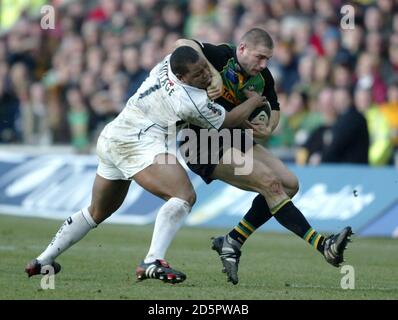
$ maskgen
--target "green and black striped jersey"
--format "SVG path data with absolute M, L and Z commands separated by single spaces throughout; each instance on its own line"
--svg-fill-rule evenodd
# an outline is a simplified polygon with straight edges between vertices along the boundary
M 244 93 L 245 89 L 253 90 L 266 97 L 270 104 L 273 110 L 279 110 L 279 105 L 274 87 L 275 85 L 274 80 L 268 68 L 267 68 L 255 76 L 247 75 L 239 63 L 236 57 L 236 47 L 226 44 L 214 45 L 207 43 L 201 43 L 196 41 L 200 46 L 205 56 L 221 75 L 223 80 L 223 95 L 215 101 L 222 105 L 229 111 L 236 106 L 243 102 L 247 99 Z

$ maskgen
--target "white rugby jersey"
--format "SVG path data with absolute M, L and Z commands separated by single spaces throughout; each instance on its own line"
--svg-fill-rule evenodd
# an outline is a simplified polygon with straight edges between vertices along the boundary
M 135 94 L 129 99 L 125 107 L 118 117 L 108 124 L 103 133 L 106 136 L 116 135 L 120 138 L 130 136 L 138 131 L 143 132 L 167 133 L 170 126 L 181 121 L 187 122 L 207 129 L 214 128 L 219 129 L 224 121 L 226 111 L 222 106 L 213 102 L 209 99 L 205 90 L 196 88 L 188 85 L 178 80 L 171 70 L 169 61 L 171 56 L 169 54 L 164 60 L 154 67 L 147 78 L 142 84 Z

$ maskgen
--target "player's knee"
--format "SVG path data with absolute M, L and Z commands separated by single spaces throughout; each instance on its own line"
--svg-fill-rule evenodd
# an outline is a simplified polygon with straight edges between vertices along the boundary
M 298 192 L 300 187 L 298 179 L 296 177 L 296 182 L 294 186 L 294 194 L 295 196 Z
M 100 224 L 102 222 L 112 214 L 113 213 L 108 213 L 103 211 L 105 210 L 99 210 L 97 206 L 92 205 L 88 207 L 88 210 L 91 216 L 96 224 Z
M 188 202 L 191 207 L 196 203 L 196 194 L 194 190 L 190 190 L 190 192 L 187 192 L 185 196 L 184 200 Z
M 174 194 L 171 194 L 164 198 L 167 200 L 172 197 L 176 197 L 181 199 L 187 202 L 191 207 L 195 204 L 196 200 L 196 194 L 194 190 L 193 189 L 189 189 L 185 190 L 182 190 Z
M 263 176 L 262 183 L 262 187 L 263 191 L 269 194 L 275 195 L 279 195 L 284 193 L 284 189 L 282 183 L 282 182 L 278 177 L 274 176 Z
M 294 176 L 292 180 L 292 182 L 290 186 L 289 184 L 289 189 L 287 193 L 288 193 L 289 197 L 291 198 L 298 193 L 299 189 L 299 182 L 296 176 Z

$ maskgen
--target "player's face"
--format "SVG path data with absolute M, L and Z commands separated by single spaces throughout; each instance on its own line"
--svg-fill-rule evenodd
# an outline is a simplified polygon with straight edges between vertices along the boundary
M 262 45 L 256 45 L 258 46 L 250 45 L 245 43 L 241 43 L 238 48 L 238 55 L 239 63 L 249 75 L 254 76 L 261 72 L 266 68 L 268 61 L 273 55 L 273 50 Z
M 181 76 L 181 80 L 187 84 L 191 86 L 196 87 L 202 89 L 206 89 L 210 84 L 212 79 L 209 67 L 205 60 L 201 57 L 196 63 L 191 64 L 187 64 L 188 71 L 185 75 Z

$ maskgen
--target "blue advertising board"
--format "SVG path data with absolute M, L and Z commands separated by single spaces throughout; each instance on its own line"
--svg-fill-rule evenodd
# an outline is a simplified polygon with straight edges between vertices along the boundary
M 391 236 L 398 231 L 398 170 L 394 168 L 372 168 L 365 166 L 331 165 L 324 165 L 317 167 L 301 167 L 291 166 L 290 169 L 298 176 L 300 183 L 300 190 L 293 200 L 315 229 L 324 232 L 335 232 L 349 224 L 357 233 L 369 236 Z M 62 219 L 90 204 L 91 189 L 95 176 L 97 162 L 95 156 L 71 155 L 50 155 L 34 156 L 0 152 L 0 213 Z M 231 228 L 236 225 L 250 207 L 255 193 L 243 191 L 219 181 L 207 185 L 196 175 L 188 173 L 197 193 L 197 202 L 185 224 L 191 226 Z M 109 220 L 111 222 L 141 224 L 152 223 L 163 201 L 145 191 L 136 184 L 132 183 L 129 193 L 123 205 Z M 272 219 L 260 228 L 267 231 L 287 231 Z
M 351 225 L 357 233 L 361 233 L 371 222 L 382 217 L 393 204 L 398 202 L 398 171 L 394 168 L 372 168 L 365 166 L 333 165 L 325 165 L 317 167 L 301 167 L 291 166 L 290 169 L 298 176 L 300 183 L 300 192 L 292 199 L 297 207 L 302 211 L 313 227 L 320 231 L 335 232 L 347 225 Z M 255 194 L 242 191 L 219 182 L 215 182 L 211 187 L 197 189 L 198 199 L 206 198 L 206 202 L 200 201 L 195 208 L 187 222 L 192 225 L 203 224 L 221 227 L 229 227 L 235 225 L 248 209 Z M 271 231 L 283 231 L 284 229 L 274 218 L 260 228 Z M 392 232 L 378 228 L 366 235 L 391 236 Z

